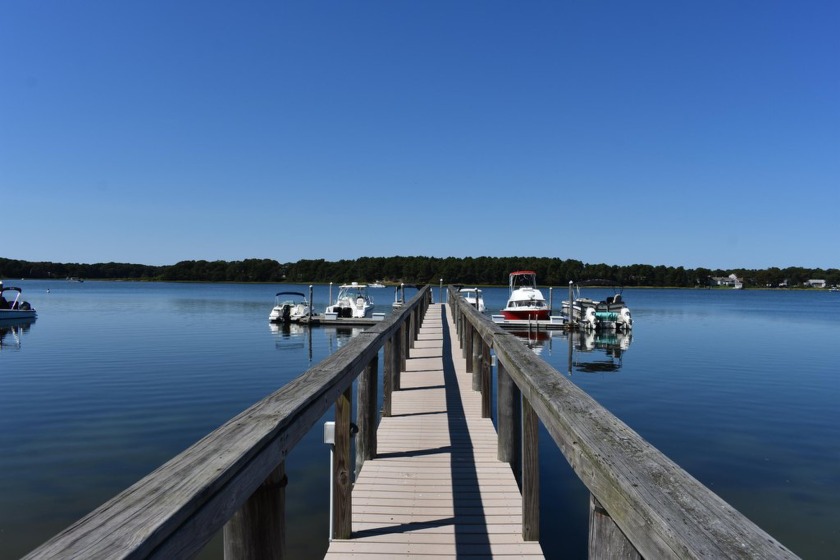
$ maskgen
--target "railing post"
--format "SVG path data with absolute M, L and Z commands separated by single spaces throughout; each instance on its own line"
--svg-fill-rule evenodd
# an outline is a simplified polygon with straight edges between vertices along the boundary
M 394 381 L 393 362 L 393 336 L 386 340 L 384 345 L 383 382 L 383 408 L 382 413 L 383 417 L 390 417 L 392 413 L 392 394 Z
M 472 339 L 471 338 L 471 326 L 468 320 L 464 317 L 464 327 L 461 335 L 462 339 L 462 356 L 466 361 L 466 372 L 471 372 L 472 349 L 471 346 Z
M 522 401 L 523 425 L 523 437 L 522 496 L 522 521 L 523 539 L 527 541 L 534 541 L 539 540 L 540 527 L 539 502 L 539 469 L 538 432 L 539 420 L 536 413 L 526 398 Z
M 472 369 L 467 370 L 472 372 L 472 389 L 475 391 L 480 391 L 482 386 L 481 383 L 481 374 L 482 370 L 481 357 L 483 343 L 480 334 L 477 329 L 472 328 L 471 344 L 472 350 Z
M 396 391 L 400 389 L 400 384 L 401 372 L 404 365 L 403 363 L 402 350 L 402 341 L 401 328 L 395 332 L 393 337 L 392 358 L 392 370 L 393 378 L 392 390 Z
M 481 388 L 482 418 L 491 418 L 492 414 L 492 368 L 490 350 L 490 346 L 483 339 L 479 339 L 481 342 L 482 353 L 481 351 Z
M 622 532 L 596 498 L 590 494 L 589 534 L 588 549 L 588 559 L 593 560 L 641 560 L 641 556 Z
M 415 341 L 418 340 L 420 331 L 425 315 L 425 307 L 421 301 L 415 310 L 416 314 L 416 319 L 414 323 L 414 328 L 413 337 Z
M 521 409 L 521 395 L 520 391 L 502 364 L 500 360 L 497 365 L 498 388 L 497 401 L 498 445 L 498 459 L 509 464 L 520 487 L 522 482 L 521 473 L 522 414 Z
M 376 437 L 377 415 L 377 394 L 378 354 L 373 358 L 359 377 L 357 393 L 357 425 L 359 430 L 356 443 L 356 472 L 357 478 L 365 461 L 376 456 L 377 441 Z
M 472 345 L 473 341 L 473 331 L 472 326 L 467 320 L 465 323 L 463 353 L 466 363 L 466 373 L 473 373 L 473 349 Z
M 352 531 L 352 501 L 351 497 L 352 483 L 350 469 L 351 408 L 352 394 L 352 386 L 350 386 L 336 399 L 335 410 L 335 435 L 333 473 L 333 539 L 349 539 Z
M 225 525 L 223 531 L 224 560 L 253 560 L 268 559 L 279 560 L 286 557 L 285 544 L 285 488 L 286 484 L 285 463 L 281 462 L 241 508 L 231 518 Z
M 411 323 L 409 323 L 408 336 L 408 348 L 414 348 L 414 341 L 417 340 L 417 325 L 420 321 L 420 317 L 417 312 L 421 309 L 419 305 L 411 310 Z
M 405 372 L 405 365 L 406 361 L 410 356 L 410 349 L 413 344 L 411 337 L 411 322 L 412 316 L 411 312 L 403 323 L 400 330 L 403 337 L 403 349 L 401 365 L 401 370 Z

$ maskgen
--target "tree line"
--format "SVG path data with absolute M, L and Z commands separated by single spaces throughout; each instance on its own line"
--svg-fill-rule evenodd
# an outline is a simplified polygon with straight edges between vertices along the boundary
M 0 258 L 0 278 L 60 279 L 65 278 L 160 281 L 310 283 L 372 282 L 376 280 L 397 283 L 438 285 L 441 280 L 446 284 L 483 285 L 506 285 L 509 272 L 516 270 L 534 270 L 539 283 L 546 286 L 564 286 L 570 281 L 577 283 L 596 281 L 622 286 L 677 287 L 702 287 L 712 285 L 714 278 L 734 274 L 743 281 L 745 289 L 783 286 L 798 287 L 811 279 L 824 279 L 827 285 L 840 285 L 840 269 L 814 269 L 797 267 L 760 269 L 717 269 L 673 267 L 636 264 L 623 266 L 585 263 L 577 260 L 542 257 L 454 257 L 394 256 L 390 257 L 363 257 L 353 260 L 328 261 L 323 259 L 309 259 L 286 263 L 268 259 L 247 259 L 240 261 L 210 261 L 202 260 L 182 261 L 173 265 L 155 266 L 114 262 L 93 264 L 37 262 Z

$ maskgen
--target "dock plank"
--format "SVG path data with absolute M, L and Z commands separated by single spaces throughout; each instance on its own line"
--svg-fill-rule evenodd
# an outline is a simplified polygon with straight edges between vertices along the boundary
M 497 460 L 497 436 L 491 419 L 481 417 L 481 395 L 472 390 L 472 374 L 466 372 L 466 363 L 455 346 L 454 325 L 441 305 L 432 305 L 427 313 L 401 378 L 401 389 L 392 396 L 392 415 L 381 419 L 377 433 L 377 456 L 365 462 L 353 490 L 352 539 L 332 541 L 325 558 L 331 560 L 365 557 L 416 558 L 426 560 L 461 558 L 497 558 L 544 559 L 540 543 L 523 541 L 521 495 L 509 464 Z

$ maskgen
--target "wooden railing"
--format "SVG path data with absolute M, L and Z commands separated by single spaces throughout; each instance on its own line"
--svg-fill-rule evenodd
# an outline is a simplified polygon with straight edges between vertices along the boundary
M 556 370 L 535 355 L 521 341 L 495 324 L 460 297 L 452 287 L 448 289 L 448 299 L 468 370 L 473 373 L 473 388 L 483 392 L 483 415 L 491 416 L 491 348 L 497 358 L 497 408 L 498 458 L 510 464 L 522 485 L 523 537 L 527 540 L 539 540 L 539 481 L 538 430 L 540 421 L 590 493 L 589 524 L 589 558 L 619 559 L 624 558 L 797 558 L 794 554 L 678 466 Z
M 26 556 L 27 559 L 56 558 L 185 558 L 198 553 L 220 529 L 224 529 L 225 558 L 282 558 L 285 553 L 285 458 L 331 407 L 336 407 L 333 479 L 333 538 L 350 538 L 351 529 L 351 402 L 353 381 L 358 377 L 356 468 L 376 454 L 378 353 L 384 346 L 383 415 L 390 415 L 391 391 L 399 387 L 399 376 L 430 301 L 431 289 L 425 286 L 411 301 L 279 390 L 260 401 Z

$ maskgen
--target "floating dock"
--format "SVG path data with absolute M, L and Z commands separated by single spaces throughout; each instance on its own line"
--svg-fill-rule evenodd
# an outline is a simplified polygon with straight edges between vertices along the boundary
M 325 314 L 315 314 L 301 319 L 295 322 L 298 324 L 313 326 L 372 326 L 384 320 L 386 313 L 373 313 L 371 317 L 355 318 L 350 317 L 344 318 L 337 317 L 336 313 L 327 313 Z

